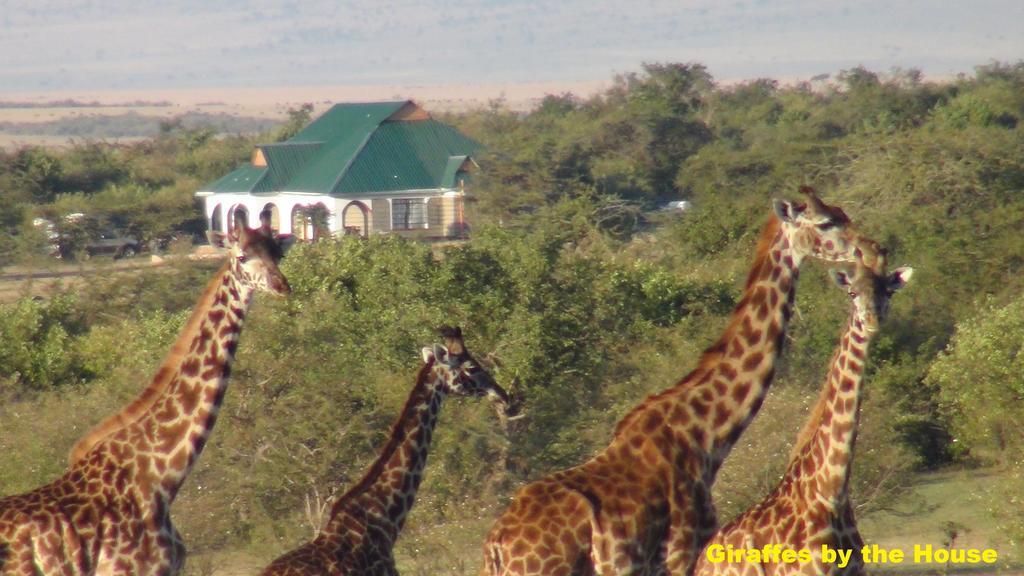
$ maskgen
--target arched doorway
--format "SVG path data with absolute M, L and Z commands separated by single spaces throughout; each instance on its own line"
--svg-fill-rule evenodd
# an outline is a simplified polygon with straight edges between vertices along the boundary
M 304 206 L 295 206 L 292 211 L 293 235 L 299 240 L 315 240 L 331 236 L 330 223 L 331 213 L 323 202 Z
M 232 208 L 229 219 L 232 230 L 237 223 L 247 227 L 249 226 L 249 216 L 247 208 L 243 205 L 237 205 Z
M 269 226 L 270 230 L 275 233 L 280 232 L 280 219 L 279 210 L 274 203 L 267 203 L 263 208 L 260 214 L 260 220 L 261 226 L 265 224 Z
M 368 232 L 368 210 L 366 206 L 360 202 L 351 202 L 344 208 L 342 216 L 344 235 L 366 236 Z
M 307 229 L 307 218 L 306 218 L 303 206 L 297 205 L 293 207 L 291 214 L 292 230 L 293 236 L 298 240 L 307 240 L 311 239 L 312 234 L 310 229 Z
M 305 207 L 306 216 L 312 228 L 312 239 L 317 240 L 323 238 L 327 238 L 331 236 L 330 225 L 331 213 L 324 203 L 320 202 L 319 203 Z
M 215 206 L 215 207 L 210 218 L 210 230 L 216 232 L 223 232 L 222 208 L 220 204 Z

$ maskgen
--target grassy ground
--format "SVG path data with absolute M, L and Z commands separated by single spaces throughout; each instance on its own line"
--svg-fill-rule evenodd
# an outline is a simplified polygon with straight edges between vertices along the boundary
M 888 550 L 903 549 L 908 557 L 900 566 L 871 566 L 870 574 L 908 574 L 921 575 L 963 573 L 1018 575 L 1023 573 L 1019 553 L 1008 539 L 998 531 L 989 510 L 982 503 L 982 495 L 998 488 L 1001 477 L 997 471 L 949 471 L 922 475 L 915 480 L 913 489 L 897 508 L 866 515 L 857 521 L 866 542 Z M 450 575 L 471 576 L 478 574 L 482 562 L 481 542 L 499 510 L 481 510 L 471 518 L 453 521 L 443 525 L 424 525 L 414 521 L 405 531 L 396 550 L 396 558 L 400 572 L 406 576 Z M 911 555 L 914 545 L 932 545 L 934 549 L 946 548 L 950 523 L 958 527 L 955 548 L 995 548 L 1000 559 L 996 565 L 950 566 L 913 563 Z M 255 573 L 273 558 L 253 552 L 230 551 L 190 556 L 188 572 L 191 576 L 236 576 Z
M 454 520 L 442 525 L 417 523 L 413 521 L 405 528 L 395 550 L 396 565 L 403 576 L 475 576 L 479 574 L 483 558 L 482 543 L 500 509 L 478 510 L 474 517 Z M 256 574 L 284 550 L 259 549 L 255 550 L 232 550 L 193 554 L 189 554 L 185 576 L 239 576 Z
M 878 512 L 858 519 L 858 525 L 865 541 L 883 548 L 904 550 L 908 558 L 903 565 L 891 567 L 900 571 L 921 571 L 929 573 L 942 573 L 945 566 L 912 564 L 910 554 L 915 545 L 931 545 L 935 548 L 946 548 L 951 532 L 956 531 L 954 548 L 994 548 L 998 553 L 1000 562 L 994 567 L 963 567 L 981 570 L 986 573 L 1001 572 L 1020 572 L 1021 552 L 1007 536 L 1000 531 L 985 501 L 985 495 L 996 491 L 1002 478 L 998 472 L 993 470 L 947 471 L 922 475 L 916 480 L 911 494 L 904 498 L 896 509 Z M 951 566 L 950 571 L 960 571 Z

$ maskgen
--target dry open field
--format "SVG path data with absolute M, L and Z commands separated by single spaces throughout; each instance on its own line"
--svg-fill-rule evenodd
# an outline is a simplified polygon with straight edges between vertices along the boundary
M 284 119 L 289 109 L 305 103 L 313 103 L 317 114 L 335 103 L 345 102 L 413 99 L 435 112 L 457 111 L 486 106 L 491 100 L 502 99 L 509 109 L 526 110 L 536 105 L 545 95 L 569 92 L 586 97 L 606 88 L 605 83 L 589 82 L 562 83 L 476 84 L 419 86 L 413 85 L 400 86 L 376 85 L 154 90 L 74 92 L 0 92 L 0 103 L 30 103 L 37 106 L 70 100 L 82 103 L 97 103 L 101 105 L 82 107 L 0 107 L 0 147 L 8 148 L 26 145 L 60 146 L 68 143 L 69 137 L 35 134 L 4 134 L 2 123 L 50 123 L 64 119 L 131 114 L 164 118 L 174 117 L 189 113 L 225 114 L 242 117 L 276 119 Z

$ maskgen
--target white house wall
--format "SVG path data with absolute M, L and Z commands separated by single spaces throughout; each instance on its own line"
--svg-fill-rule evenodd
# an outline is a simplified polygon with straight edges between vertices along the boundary
M 237 206 L 244 206 L 249 214 L 249 226 L 257 225 L 260 213 L 267 204 L 274 204 L 278 210 L 280 234 L 293 234 L 292 225 L 292 211 L 298 206 L 314 205 L 318 203 L 324 204 L 331 213 L 329 220 L 329 227 L 332 234 L 340 233 L 344 230 L 343 211 L 350 203 L 358 202 L 367 208 L 371 234 L 391 231 L 390 209 L 386 215 L 377 214 L 375 219 L 374 207 L 380 207 L 383 200 L 389 208 L 392 199 L 421 198 L 427 199 L 428 209 L 432 202 L 439 202 L 443 197 L 462 196 L 461 192 L 445 189 L 412 192 L 408 191 L 392 194 L 377 194 L 372 197 L 358 198 L 335 198 L 319 194 L 284 193 L 275 195 L 255 196 L 245 194 L 217 193 L 204 196 L 204 208 L 207 227 L 211 225 L 213 214 L 217 206 L 221 206 L 220 221 L 220 230 L 227 230 L 229 213 Z M 380 226 L 386 222 L 386 227 Z
M 238 206 L 244 206 L 248 213 L 250 226 L 256 225 L 260 213 L 268 203 L 277 206 L 279 219 L 279 234 L 292 234 L 292 212 L 297 207 L 320 203 L 324 204 L 332 215 L 328 222 L 332 232 L 342 229 L 340 215 L 342 209 L 349 203 L 348 199 L 341 200 L 320 195 L 294 195 L 254 196 L 238 194 L 219 193 L 204 197 L 204 209 L 208 228 L 212 222 L 213 214 L 217 206 L 221 206 L 220 225 L 222 230 L 228 230 L 228 219 L 230 211 Z M 370 201 L 363 200 L 368 206 Z

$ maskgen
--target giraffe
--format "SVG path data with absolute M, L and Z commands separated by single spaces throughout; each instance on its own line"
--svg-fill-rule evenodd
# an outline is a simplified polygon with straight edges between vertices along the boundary
M 699 576 L 776 576 L 792 574 L 853 576 L 865 574 L 860 552 L 863 542 L 857 530 L 848 496 L 848 483 L 856 438 L 865 363 L 869 343 L 887 314 L 891 296 L 911 279 L 913 268 L 901 267 L 888 274 L 880 274 L 862 265 L 856 265 L 854 275 L 842 270 L 830 270 L 837 284 L 846 290 L 851 300 L 851 309 L 845 330 L 833 355 L 829 371 L 817 403 L 799 436 L 783 478 L 775 489 L 759 503 L 732 521 L 713 537 L 697 562 L 695 572 Z M 734 563 L 720 556 L 730 550 L 762 550 L 774 548 L 780 556 L 752 563 L 745 555 Z M 821 554 L 822 544 L 850 555 L 844 566 L 824 561 Z M 782 560 L 781 552 L 787 549 L 795 551 L 789 561 Z
M 775 200 L 773 214 L 762 231 L 746 286 L 722 337 L 702 354 L 698 367 L 673 387 L 645 399 L 618 423 L 610 445 L 582 465 L 555 473 L 520 488 L 509 508 L 495 521 L 484 544 L 484 574 L 492 576 L 686 573 L 717 526 L 710 490 L 721 463 L 758 410 L 772 380 L 795 297 L 796 283 L 802 261 L 808 256 L 829 261 L 864 261 L 874 264 L 881 248 L 858 232 L 841 209 L 824 204 L 809 187 L 802 187 L 807 204 Z
M 445 344 L 423 349 L 423 364 L 401 414 L 393 425 L 390 436 L 382 451 L 362 479 L 335 502 L 321 532 L 315 539 L 275 560 L 263 572 L 264 576 L 355 575 L 397 575 L 392 550 L 414 501 L 422 476 L 441 405 L 447 395 L 487 396 L 497 400 L 503 407 L 502 417 L 510 414 L 510 397 L 476 362 L 465 347 L 460 328 L 443 328 Z
M 256 290 L 283 296 L 291 291 L 287 281 L 277 267 L 282 254 L 278 244 L 263 231 L 237 226 L 228 235 L 211 233 L 211 241 L 228 249 L 228 260 L 208 283 L 187 323 L 148 387 L 122 411 L 104 421 L 75 446 L 65 475 L 33 491 L 0 499 L 0 575 L 38 575 L 42 574 L 81 575 L 105 574 L 164 575 L 177 573 L 184 564 L 185 551 L 182 539 L 171 523 L 169 512 L 176 495 L 209 438 L 225 393 L 243 320 Z

